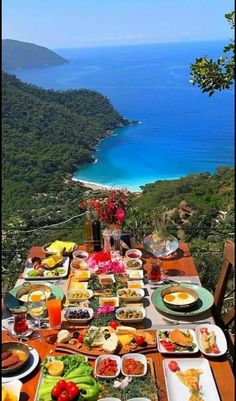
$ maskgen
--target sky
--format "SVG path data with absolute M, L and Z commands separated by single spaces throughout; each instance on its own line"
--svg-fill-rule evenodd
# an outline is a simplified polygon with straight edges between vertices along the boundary
M 225 13 L 232 11 L 235 3 L 231 0 L 2 0 L 2 39 L 13 39 L 38 44 L 52 49 L 88 47 L 156 43 L 193 41 L 224 40 L 233 36 L 232 32 L 224 17 Z

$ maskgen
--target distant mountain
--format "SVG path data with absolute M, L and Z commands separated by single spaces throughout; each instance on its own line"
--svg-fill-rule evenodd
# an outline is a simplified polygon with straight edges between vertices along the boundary
M 54 52 L 44 47 L 29 43 L 8 39 L 2 39 L 2 70 L 8 71 L 12 69 L 21 68 L 43 67 L 46 66 L 58 65 L 68 63 L 68 61 Z

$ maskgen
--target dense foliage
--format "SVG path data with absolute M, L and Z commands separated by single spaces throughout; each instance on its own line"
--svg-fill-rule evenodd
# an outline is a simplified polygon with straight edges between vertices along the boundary
M 207 92 L 211 97 L 215 91 L 228 89 L 232 86 L 235 79 L 235 52 L 234 43 L 233 41 L 224 47 L 223 51 L 225 55 L 218 58 L 216 61 L 207 57 L 203 57 L 196 59 L 195 63 L 191 64 L 191 81 L 190 81 L 193 85 L 197 84 L 203 92 Z M 232 29 L 234 29 L 235 21 L 235 12 L 232 12 L 225 15 L 225 17 L 230 24 Z
M 29 43 L 8 39 L 2 39 L 2 67 L 4 71 L 8 71 L 12 69 L 20 68 L 24 68 L 41 67 L 55 65 L 64 64 L 69 62 L 54 52 L 44 47 Z
M 135 228 L 136 236 L 140 241 L 148 234 L 159 227 L 160 223 L 165 226 L 166 231 L 189 244 L 204 286 L 213 291 L 214 291 L 222 261 L 224 244 L 227 239 L 234 239 L 234 225 L 235 221 L 234 206 L 234 169 L 224 167 L 220 167 L 215 174 L 204 173 L 198 174 L 191 174 L 178 180 L 162 181 L 158 181 L 152 184 L 148 184 L 143 187 L 143 194 L 133 199 L 126 221 L 126 229 Z
M 88 90 L 74 90 L 62 92 L 50 90 L 44 90 L 22 82 L 14 76 L 3 73 L 2 80 L 2 114 L 3 150 L 2 154 L 3 162 L 3 212 L 4 222 L 17 210 L 30 210 L 38 205 L 38 199 L 44 192 L 48 198 L 51 192 L 55 198 L 56 193 L 62 190 L 65 185 L 66 175 L 75 171 L 78 165 L 93 161 L 92 153 L 95 149 L 96 145 L 101 138 L 110 134 L 113 129 L 127 124 L 127 120 L 123 119 L 113 108 L 108 99 L 96 92 Z

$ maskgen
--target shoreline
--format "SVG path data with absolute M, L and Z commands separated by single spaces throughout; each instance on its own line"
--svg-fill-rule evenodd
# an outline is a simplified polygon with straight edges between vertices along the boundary
M 84 187 L 94 190 L 104 190 L 108 191 L 115 190 L 123 189 L 125 188 L 121 186 L 111 185 L 101 184 L 99 183 L 82 180 L 72 177 L 72 181 L 78 182 L 82 184 L 83 184 Z M 140 193 L 143 191 L 136 191 L 128 189 L 129 192 L 136 193 Z

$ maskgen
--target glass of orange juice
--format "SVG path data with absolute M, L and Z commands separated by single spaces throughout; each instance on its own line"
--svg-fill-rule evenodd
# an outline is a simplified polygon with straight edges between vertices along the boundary
M 49 323 L 51 328 L 54 329 L 60 329 L 61 325 L 61 300 L 56 298 L 54 299 L 47 300 L 47 307 L 49 318 Z

